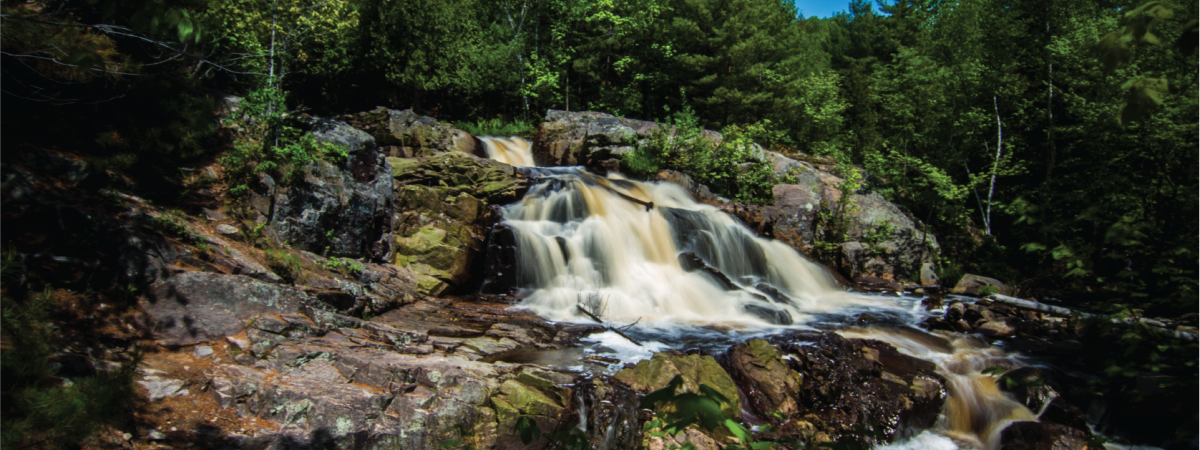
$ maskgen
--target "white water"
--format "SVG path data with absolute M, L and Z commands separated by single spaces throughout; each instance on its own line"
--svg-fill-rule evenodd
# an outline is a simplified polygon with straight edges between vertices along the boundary
M 911 325 L 925 314 L 915 300 L 853 294 L 841 290 L 824 269 L 800 256 L 793 248 L 775 241 L 762 239 L 717 208 L 695 202 L 684 190 L 670 183 L 639 183 L 616 176 L 601 177 L 577 168 L 530 169 L 529 173 L 539 181 L 520 202 L 504 208 L 505 222 L 517 232 L 517 282 L 530 293 L 521 305 L 553 321 L 591 321 L 578 307 L 582 305 L 610 324 L 640 323 L 635 330 L 655 336 L 683 338 L 689 328 L 714 333 L 732 329 L 747 335 L 767 333 L 775 327 L 804 327 L 828 316 L 846 317 L 861 311 L 890 314 Z M 1023 364 L 998 348 L 964 335 L 950 335 L 948 344 L 919 331 L 873 328 L 841 330 L 842 336 L 887 341 L 906 354 L 935 363 L 950 392 L 937 426 L 916 436 L 879 449 L 995 449 L 1002 429 L 1015 420 L 1035 420 L 1037 415 L 998 390 L 994 376 L 981 374 L 986 367 L 1016 368 Z M 528 140 L 482 138 L 492 158 L 517 166 L 533 166 Z M 613 332 L 590 337 L 625 362 L 646 359 L 666 345 L 655 341 L 650 348 L 638 348 Z M 730 284 L 702 270 L 685 270 L 680 255 L 689 251 L 729 278 Z
M 535 165 L 532 155 L 530 142 L 523 138 L 515 136 L 507 138 L 497 137 L 488 137 L 479 137 L 480 141 L 484 144 L 486 152 L 489 158 L 509 165 L 523 167 L 534 167 Z

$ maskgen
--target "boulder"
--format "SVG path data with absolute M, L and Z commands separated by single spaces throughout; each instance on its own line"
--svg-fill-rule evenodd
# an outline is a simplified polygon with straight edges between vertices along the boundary
M 1002 431 L 1000 435 L 999 450 L 1086 450 L 1088 446 L 1088 434 L 1084 431 L 1058 424 L 1027 421 L 1014 422 Z
M 992 286 L 999 293 L 1003 295 L 1010 295 L 1010 289 L 1000 281 L 992 278 L 971 274 L 965 274 L 951 291 L 953 294 L 979 296 L 980 294 L 980 289 L 986 286 Z
M 354 127 L 371 135 L 387 156 L 408 158 L 432 156 L 439 153 L 452 152 L 460 152 L 486 157 L 486 153 L 477 139 L 466 132 L 455 128 L 449 123 L 439 122 L 433 118 L 419 115 L 410 110 L 397 111 L 380 107 L 370 111 L 340 117 Z
M 721 406 L 727 417 L 741 418 L 739 388 L 715 359 L 709 356 L 687 355 L 674 351 L 670 351 L 655 354 L 651 359 L 638 362 L 634 367 L 621 370 L 614 376 L 614 380 L 623 383 L 638 392 L 645 394 L 665 387 L 676 376 L 682 376 L 684 383 L 676 392 L 677 394 L 686 392 L 698 393 L 701 383 L 710 387 L 731 401 Z
M 775 412 L 788 416 L 798 411 L 797 399 L 801 383 L 801 377 L 784 363 L 775 347 L 765 340 L 755 339 L 730 347 L 721 361 L 732 377 L 747 394 L 746 401 L 754 412 L 761 417 L 766 417 Z
M 309 297 L 299 290 L 260 282 L 247 277 L 241 276 L 194 272 L 187 272 L 153 283 L 141 301 L 141 308 L 153 322 L 149 324 L 158 343 L 165 346 L 175 347 L 207 342 L 217 342 L 225 337 L 241 333 L 245 328 L 247 322 L 253 320 L 255 316 L 285 313 L 297 311 Z
M 316 141 L 342 146 L 351 152 L 341 165 L 323 161 L 313 161 L 299 179 L 288 185 L 283 185 L 264 173 L 249 202 L 251 208 L 266 219 L 276 238 L 297 248 L 329 256 L 361 258 L 379 262 L 388 261 L 391 256 L 391 228 L 393 197 L 393 180 L 390 167 L 371 136 L 342 122 L 327 120 L 313 120 L 311 133 Z
M 834 333 L 799 332 L 771 339 L 789 369 L 797 373 L 800 383 L 796 400 L 797 410 L 781 430 L 811 440 L 822 434 L 827 436 L 854 435 L 856 427 L 875 426 L 890 440 L 902 437 L 909 437 L 934 426 L 947 394 L 946 382 L 937 372 L 933 363 L 904 355 L 889 344 L 873 340 L 847 339 Z
M 1052 399 L 1038 418 L 1040 422 L 1047 423 L 1052 423 L 1064 425 L 1075 429 L 1087 431 L 1090 429 L 1085 413 L 1078 407 L 1069 403 L 1066 399 L 1060 396 L 1057 396 Z
M 591 167 L 603 166 L 602 162 L 611 159 L 619 159 L 621 155 L 633 151 L 638 139 L 644 139 L 659 129 L 657 123 L 616 117 L 605 113 L 580 111 L 576 112 L 549 110 L 544 122 L 540 124 L 532 145 L 532 150 L 535 162 L 540 166 L 572 166 L 583 165 Z
M 448 290 L 464 290 L 480 264 L 491 229 L 499 219 L 498 212 L 487 207 L 491 203 L 502 203 L 516 200 L 526 187 L 526 180 L 517 176 L 510 166 L 462 153 L 445 153 L 426 158 L 411 159 L 391 158 L 397 184 L 395 206 L 396 220 L 394 224 L 395 248 L 394 264 L 409 268 L 419 274 L 417 280 L 420 293 L 436 295 Z

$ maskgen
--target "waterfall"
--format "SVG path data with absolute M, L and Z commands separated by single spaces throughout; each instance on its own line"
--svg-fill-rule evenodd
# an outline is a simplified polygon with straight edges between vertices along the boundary
M 863 310 L 909 318 L 909 326 L 924 314 L 918 304 L 899 305 L 886 297 L 845 293 L 822 267 L 810 262 L 784 243 L 760 238 L 720 209 L 696 202 L 680 187 L 670 183 L 636 182 L 617 175 L 598 176 L 578 167 L 538 168 L 510 161 L 529 161 L 529 142 L 522 139 L 482 138 L 494 159 L 529 168 L 520 170 L 535 183 L 521 201 L 502 208 L 503 220 L 516 233 L 516 284 L 528 293 L 521 305 L 548 319 L 566 321 L 588 320 L 583 308 L 611 323 L 639 323 L 658 330 L 690 325 L 745 330 L 810 323 L 824 313 L 844 324 L 850 315 Z M 851 328 L 838 331 L 842 336 L 886 341 L 906 354 L 935 363 L 949 390 L 941 419 L 932 430 L 882 448 L 897 449 L 934 448 L 998 448 L 999 433 L 1014 420 L 1035 420 L 1038 415 L 999 390 L 994 375 L 981 373 L 987 367 L 1016 368 L 1023 364 L 1000 349 L 963 335 L 941 343 L 921 331 L 883 328 Z
M 856 300 L 843 292 L 821 266 L 811 263 L 785 244 L 756 237 L 751 231 L 715 207 L 695 202 L 684 190 L 672 184 L 635 182 L 618 176 L 602 177 L 578 168 L 533 168 L 524 170 L 537 182 L 520 202 L 503 208 L 504 221 L 516 232 L 517 284 L 530 292 L 522 305 L 551 320 L 578 320 L 585 317 L 576 305 L 581 305 L 607 320 L 740 325 L 790 325 L 804 320 L 809 313 L 834 309 Z M 529 144 L 518 138 L 504 140 L 488 139 L 489 153 L 507 158 L 529 153 L 515 144 Z
M 527 167 L 531 167 L 535 166 L 532 155 L 530 142 L 523 138 L 515 136 L 509 138 L 495 137 L 479 137 L 478 139 L 484 144 L 486 152 L 489 158 L 512 166 Z

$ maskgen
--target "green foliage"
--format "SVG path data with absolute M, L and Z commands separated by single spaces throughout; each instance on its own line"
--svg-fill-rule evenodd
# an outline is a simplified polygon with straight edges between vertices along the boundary
M 243 115 L 241 125 L 236 128 L 239 133 L 231 149 L 219 159 L 230 185 L 230 195 L 239 196 L 248 192 L 248 186 L 258 174 L 265 173 L 275 176 L 284 185 L 294 183 L 315 161 L 326 161 L 336 164 L 342 164 L 349 154 L 346 148 L 334 144 L 316 142 L 311 134 L 304 134 L 295 126 L 287 112 L 284 93 L 277 89 L 268 87 L 253 92 L 244 99 L 242 106 Z M 232 127 L 235 123 L 231 122 L 225 125 Z
M 875 254 L 880 254 L 884 251 L 878 246 L 883 242 L 889 240 L 894 236 L 896 229 L 892 223 L 887 221 L 880 221 L 868 231 L 864 233 L 860 240 L 864 244 Z
M 965 271 L 958 265 L 950 260 L 942 263 L 936 272 L 941 285 L 948 288 L 955 286 L 962 278 L 965 274 Z
M 345 273 L 356 276 L 362 273 L 363 267 L 361 264 L 344 258 L 334 258 L 326 262 L 325 265 L 327 269 Z
M 518 136 L 530 138 L 536 133 L 536 127 L 529 122 L 517 119 L 511 120 L 505 120 L 501 118 L 494 118 L 490 119 L 481 119 L 474 122 L 455 122 L 454 126 L 459 129 L 476 136 Z
M 773 201 L 771 190 L 776 182 L 771 165 L 763 159 L 762 148 L 755 143 L 755 138 L 763 139 L 775 136 L 768 128 L 770 122 L 766 121 L 744 126 L 732 125 L 723 129 L 723 137 L 718 143 L 705 135 L 699 121 L 690 108 L 686 108 L 670 121 L 659 126 L 649 139 L 639 143 L 635 150 L 622 156 L 622 167 L 633 176 L 647 178 L 664 169 L 681 170 L 717 193 L 738 201 L 769 204 Z
M 698 388 L 698 393 L 685 392 L 676 394 L 676 390 L 683 385 L 683 378 L 678 374 L 663 388 L 646 395 L 639 402 L 643 408 L 666 412 L 666 421 L 660 424 L 648 425 L 647 428 L 662 428 L 666 433 L 677 434 L 694 424 L 710 432 L 723 428 L 739 439 L 739 443 L 725 447 L 730 449 L 761 450 L 775 447 L 776 442 L 757 442 L 748 428 L 725 415 L 721 405 L 729 404 L 730 400 L 709 386 L 701 384 Z
M 978 297 L 985 298 L 1000 292 L 998 288 L 994 286 L 990 285 L 985 285 L 980 287 L 978 291 Z
M 50 317 L 54 309 L 51 303 L 51 291 L 48 286 L 42 293 L 34 294 L 23 301 L 3 297 L 2 323 L 6 349 L 0 356 L 4 388 L 1 394 L 4 411 L 0 426 L 0 441 L 4 448 L 69 448 L 77 445 L 102 425 L 119 422 L 129 410 L 134 399 L 133 376 L 138 357 L 117 370 L 69 380 L 57 377 L 50 364 L 50 357 L 58 347 L 54 342 L 57 334 Z

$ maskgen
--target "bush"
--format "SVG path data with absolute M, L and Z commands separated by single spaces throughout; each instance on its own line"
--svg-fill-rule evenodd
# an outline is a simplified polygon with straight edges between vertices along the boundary
M 771 189 L 776 182 L 771 164 L 762 159 L 761 148 L 755 144 L 755 138 L 770 137 L 767 127 L 769 121 L 744 126 L 734 125 L 723 129 L 723 139 L 718 143 L 704 137 L 704 130 L 689 106 L 672 119 L 659 125 L 659 129 L 643 142 L 639 142 L 634 151 L 625 154 L 622 158 L 622 169 L 634 177 L 649 178 L 661 170 L 668 169 L 679 170 L 689 174 L 696 181 L 707 186 L 720 195 L 744 202 L 770 204 L 773 200 Z
M 268 265 L 276 274 L 290 283 L 294 283 L 302 280 L 304 275 L 303 266 L 299 258 L 283 250 L 270 250 L 266 252 Z

